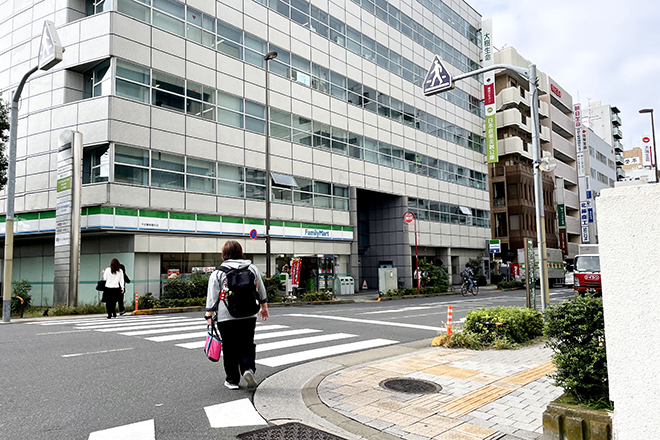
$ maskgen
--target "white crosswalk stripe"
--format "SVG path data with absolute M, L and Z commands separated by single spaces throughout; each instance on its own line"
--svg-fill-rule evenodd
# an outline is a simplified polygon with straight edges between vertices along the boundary
M 118 439 L 127 440 L 155 440 L 155 424 L 153 419 L 146 421 L 124 425 L 108 429 L 93 432 L 89 435 L 88 440 L 114 440 Z
M 258 364 L 275 367 L 341 354 L 398 343 L 399 342 L 387 339 L 373 339 L 344 343 L 343 340 L 359 338 L 359 335 L 340 332 L 334 333 L 324 333 L 323 330 L 311 328 L 291 328 L 285 325 L 257 322 L 254 339 L 257 344 L 257 353 L 269 352 L 274 356 L 256 360 Z M 151 342 L 164 343 L 173 342 L 176 347 L 188 349 L 199 349 L 204 347 L 207 334 L 206 322 L 200 322 L 200 318 L 168 316 L 127 316 L 120 319 L 113 320 L 101 319 L 75 319 L 55 322 L 59 324 L 68 324 L 76 331 L 92 331 L 106 333 L 115 333 L 122 336 L 135 337 Z M 39 323 L 43 325 L 52 325 L 53 321 Z M 381 321 L 367 321 L 371 323 L 381 324 Z M 111 432 L 114 428 L 97 433 Z M 41 333 L 45 337 L 53 332 Z M 367 322 L 364 320 L 355 320 L 359 322 Z M 101 440 L 107 437 L 96 437 Z

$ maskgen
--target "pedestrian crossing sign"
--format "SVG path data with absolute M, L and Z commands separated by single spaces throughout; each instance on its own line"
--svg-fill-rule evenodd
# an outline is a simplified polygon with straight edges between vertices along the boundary
M 450 90 L 454 88 L 454 84 L 451 76 L 442 63 L 439 56 L 435 55 L 434 59 L 426 76 L 423 86 L 424 95 L 429 96 L 445 91 Z

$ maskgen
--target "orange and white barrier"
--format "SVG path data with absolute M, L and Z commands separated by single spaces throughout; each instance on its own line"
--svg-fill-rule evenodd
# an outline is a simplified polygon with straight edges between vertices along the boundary
M 135 311 L 138 311 L 138 292 L 135 292 Z
M 447 318 L 447 324 L 446 329 L 448 338 L 449 337 L 451 337 L 452 333 L 453 310 L 453 306 L 449 305 L 448 307 Z

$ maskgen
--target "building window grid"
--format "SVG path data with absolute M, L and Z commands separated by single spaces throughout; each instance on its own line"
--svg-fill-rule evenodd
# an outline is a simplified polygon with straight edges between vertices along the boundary
M 271 137 L 319 148 L 360 159 L 483 190 L 487 189 L 487 174 L 461 167 L 396 147 L 378 146 L 378 141 L 366 138 L 356 134 L 271 107 Z M 158 96 L 162 99 L 172 96 L 166 108 L 198 116 L 201 107 L 195 107 L 192 114 L 190 105 L 183 106 L 184 92 L 196 99 L 192 101 L 205 106 L 207 114 L 217 114 L 217 122 L 265 134 L 265 106 L 258 103 L 205 86 L 168 75 L 161 72 L 118 60 L 117 79 L 117 92 L 119 96 L 130 97 L 128 93 L 122 93 L 124 83 L 145 88 L 147 101 L 159 106 L 159 101 L 149 101 L 149 83 L 152 89 L 157 89 Z M 151 71 L 152 79 L 142 77 Z M 417 117 L 424 117 L 424 112 L 418 111 Z M 424 127 L 435 127 L 429 121 Z M 411 115 L 411 111 L 409 107 L 405 113 Z M 380 101 L 385 101 L 381 94 Z M 145 102 L 142 98 L 137 101 Z
M 428 221 L 490 228 L 490 211 L 470 208 L 474 215 L 466 215 L 461 212 L 461 206 L 422 199 L 408 198 L 408 209 L 413 211 L 420 221 Z
M 252 50 L 245 51 L 234 43 L 242 44 L 224 33 L 228 28 L 232 34 L 243 33 L 239 29 L 221 22 L 208 15 L 172 0 L 154 0 L 153 10 L 144 10 L 149 1 L 135 0 L 117 0 L 117 10 L 145 22 L 209 47 L 215 47 L 219 51 L 246 61 L 263 68 L 265 61 Z M 278 0 L 276 6 L 268 5 L 266 0 L 255 0 L 280 13 L 345 47 L 357 54 L 373 61 L 385 68 L 421 87 L 426 75 L 426 69 L 413 63 L 381 45 L 377 57 L 373 51 L 377 49 L 367 42 L 372 40 L 312 5 L 310 14 L 310 5 L 303 0 L 292 0 L 292 7 Z M 471 60 L 424 28 L 419 23 L 415 23 L 417 41 L 436 53 L 442 54 L 444 59 L 465 72 L 480 68 L 479 64 Z M 483 105 L 479 99 L 459 89 L 454 89 L 442 95 L 443 98 L 479 116 L 484 117 Z M 293 12 L 290 16 L 289 11 L 293 11 L 306 17 L 300 20 Z M 423 37 L 422 34 L 428 34 L 435 42 Z M 365 40 L 365 44 L 360 43 L 357 39 Z M 346 38 L 347 33 L 355 39 Z M 286 5 L 285 9 L 277 5 Z M 405 16 L 392 7 L 400 15 Z

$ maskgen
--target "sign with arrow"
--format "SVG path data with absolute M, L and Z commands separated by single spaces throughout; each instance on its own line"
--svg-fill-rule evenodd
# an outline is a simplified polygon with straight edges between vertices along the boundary
M 63 54 L 63 48 L 56 30 L 54 23 L 51 21 L 44 21 L 44 27 L 41 38 L 38 60 L 38 65 L 40 70 L 48 70 L 62 60 Z
M 424 81 L 423 90 L 425 95 L 430 96 L 445 91 L 450 90 L 454 88 L 454 84 L 451 76 L 442 63 L 439 57 L 436 54 Z

